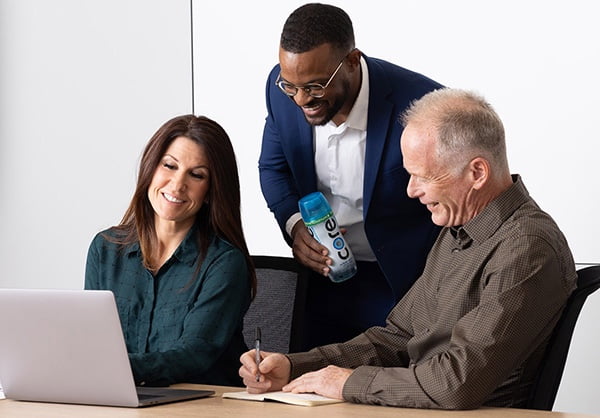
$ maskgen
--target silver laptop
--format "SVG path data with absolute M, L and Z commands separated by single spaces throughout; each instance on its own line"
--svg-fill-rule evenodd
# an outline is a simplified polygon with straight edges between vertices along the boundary
M 0 289 L 0 379 L 6 398 L 18 400 L 134 407 L 206 397 L 212 395 L 215 391 L 139 387 L 135 386 L 114 297 L 111 291 L 12 289 Z

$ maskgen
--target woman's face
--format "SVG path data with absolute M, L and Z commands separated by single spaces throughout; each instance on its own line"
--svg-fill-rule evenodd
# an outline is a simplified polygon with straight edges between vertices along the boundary
M 174 226 L 188 228 L 194 223 L 195 217 L 205 201 L 210 185 L 210 171 L 203 147 L 187 137 L 180 136 L 175 139 L 167 149 L 155 171 L 148 190 L 148 197 L 155 213 L 155 220 L 158 227 L 160 223 L 170 223 Z

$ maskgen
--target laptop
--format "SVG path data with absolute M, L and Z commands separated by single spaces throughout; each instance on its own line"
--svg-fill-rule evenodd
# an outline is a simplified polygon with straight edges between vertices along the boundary
M 134 381 L 114 297 L 111 291 L 75 290 L 6 289 L 0 289 L 0 380 L 6 398 L 18 400 L 130 407 L 138 407 L 206 397 L 214 394 L 213 390 L 188 390 L 168 388 L 136 387 Z

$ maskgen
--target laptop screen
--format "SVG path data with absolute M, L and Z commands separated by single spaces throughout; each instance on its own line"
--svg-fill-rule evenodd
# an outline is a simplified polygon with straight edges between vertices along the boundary
M 0 289 L 0 317 L 3 323 L 2 336 L 0 340 L 0 380 L 7 398 L 23 400 L 121 406 L 140 406 L 114 297 L 111 291 L 75 290 Z M 180 399 L 169 399 L 165 391 L 160 397 L 162 403 Z M 212 393 L 198 393 L 196 397 L 209 395 Z

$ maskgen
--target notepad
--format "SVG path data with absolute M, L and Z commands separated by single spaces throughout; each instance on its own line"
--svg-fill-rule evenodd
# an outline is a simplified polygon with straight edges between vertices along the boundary
M 238 392 L 229 392 L 223 393 L 222 397 L 225 398 L 255 401 L 274 401 L 303 406 L 314 406 L 344 402 L 343 400 L 326 397 L 312 393 L 293 393 L 280 391 L 276 392 L 271 392 L 259 394 L 251 394 L 246 391 L 242 391 Z

